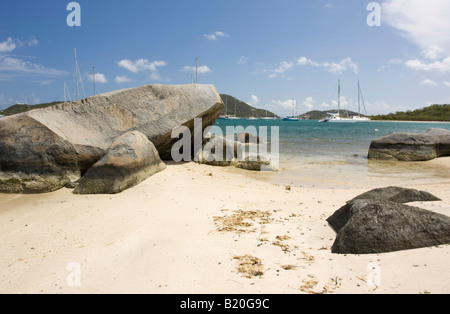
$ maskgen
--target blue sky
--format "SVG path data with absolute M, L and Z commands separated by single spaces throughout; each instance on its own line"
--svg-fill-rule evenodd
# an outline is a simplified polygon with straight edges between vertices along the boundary
M 257 107 L 271 110 L 280 115 L 292 114 L 292 98 L 296 100 L 298 114 L 311 110 L 328 110 L 336 107 L 338 79 L 342 84 L 342 103 L 348 109 L 357 110 L 357 81 L 360 80 L 368 115 L 420 108 L 433 103 L 450 103 L 450 0 L 393 0 L 377 1 L 381 6 L 381 26 L 370 27 L 367 22 L 369 0 L 173 0 L 157 1 L 79 0 L 81 11 L 81 27 L 68 27 L 66 19 L 70 12 L 65 9 L 70 1 L 54 0 L 39 1 L 2 0 L 0 12 L 0 107 L 4 108 L 18 102 L 34 104 L 64 99 L 64 81 L 74 99 L 75 89 L 73 48 L 77 49 L 78 61 L 86 96 L 93 95 L 92 68 L 96 68 L 97 93 L 149 84 L 191 84 L 195 58 L 199 56 L 199 83 L 214 84 L 220 93 L 230 94 Z

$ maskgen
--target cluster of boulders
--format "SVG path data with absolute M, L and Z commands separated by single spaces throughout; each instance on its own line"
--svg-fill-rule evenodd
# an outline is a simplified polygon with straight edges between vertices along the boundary
M 75 188 L 74 193 L 83 194 L 105 194 L 118 193 L 139 183 L 166 167 L 162 160 L 172 160 L 173 149 L 180 139 L 174 136 L 174 130 L 182 128 L 187 131 L 188 143 L 190 153 L 188 159 L 212 165 L 233 166 L 251 170 L 260 170 L 270 166 L 270 162 L 259 151 L 258 139 L 256 143 L 256 156 L 249 147 L 254 136 L 242 132 L 232 144 L 224 141 L 217 145 L 225 147 L 233 144 L 232 158 L 223 162 L 219 161 L 223 157 L 210 150 L 217 160 L 212 160 L 207 148 L 219 143 L 219 138 L 203 138 L 204 131 L 216 122 L 224 107 L 224 103 L 214 86 L 191 84 L 178 86 L 160 85 L 149 85 L 131 89 L 120 90 L 77 101 L 6 117 L 0 120 L 0 193 L 41 193 L 50 192 L 66 187 Z
M 326 220 L 338 235 L 332 247 L 332 253 L 343 254 L 374 254 L 436 246 L 439 245 L 450 244 L 450 217 L 405 204 L 412 202 L 419 202 L 440 201 L 440 199 L 424 191 L 394 187 L 389 187 L 372 190 L 359 196 L 350 201 Z
M 0 119 L 0 192 L 13 193 L 41 193 L 54 191 L 65 186 L 78 186 L 75 193 L 116 193 L 136 184 L 164 168 L 161 159 L 170 159 L 172 146 L 178 139 L 172 137 L 172 130 L 182 125 L 188 127 L 193 135 L 194 119 L 202 119 L 203 129 L 214 124 L 220 115 L 224 105 L 214 86 L 193 84 L 180 86 L 149 85 L 136 88 L 116 91 L 92 97 L 76 102 L 66 103 L 43 109 L 39 109 Z
M 246 170 L 259 171 L 278 171 L 278 163 L 276 154 L 271 154 L 268 144 L 256 135 L 245 131 L 238 134 L 233 134 L 232 139 L 212 135 L 210 140 L 206 142 L 202 149 L 196 152 L 195 160 L 200 163 L 215 166 L 231 166 Z

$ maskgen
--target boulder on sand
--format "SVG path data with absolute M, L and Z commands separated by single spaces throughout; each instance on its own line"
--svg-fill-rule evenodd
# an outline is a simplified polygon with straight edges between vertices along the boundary
M 137 131 L 126 133 L 115 140 L 107 150 L 104 156 L 88 170 L 86 174 L 82 177 L 78 186 L 73 193 L 78 194 L 115 194 L 123 191 L 140 183 L 156 173 L 163 170 L 167 167 L 161 160 L 155 146 L 149 141 L 145 135 Z
M 374 140 L 371 144 L 368 156 L 369 159 L 385 160 L 412 161 L 426 161 L 445 156 L 450 156 L 450 131 L 445 129 L 430 129 L 424 133 L 419 134 L 405 133 L 394 133 Z
M 272 159 L 273 156 L 267 152 L 267 145 L 265 150 L 261 150 L 261 146 L 267 144 L 256 136 L 250 133 L 239 133 L 235 140 L 230 140 L 226 138 L 218 136 L 213 136 L 210 140 L 206 142 L 204 146 L 196 152 L 195 160 L 199 163 L 214 166 L 220 166 L 224 167 L 229 166 L 233 166 L 241 169 L 253 171 L 265 171 L 269 172 L 278 171 L 277 161 Z
M 430 194 L 413 190 L 397 188 L 397 192 L 392 188 L 374 190 L 364 194 L 350 201 L 326 220 L 336 232 L 337 236 L 332 248 L 332 253 L 343 254 L 373 254 L 428 247 L 445 244 L 450 244 L 450 217 L 403 204 L 403 202 L 439 200 Z M 379 197 L 388 197 L 383 200 Z
M 80 101 L 62 104 L 47 108 L 34 110 L 24 113 L 0 119 L 0 192 L 13 193 L 40 193 L 53 191 L 64 187 L 67 183 L 76 181 L 96 162 L 103 156 L 105 151 L 116 138 L 129 131 L 137 130 L 144 134 L 155 146 L 162 159 L 171 159 L 171 147 L 179 139 L 172 139 L 171 134 L 173 129 L 182 125 L 188 127 L 194 136 L 194 118 L 202 118 L 203 129 L 215 123 L 222 111 L 224 104 L 214 86 L 193 84 L 180 86 L 158 85 L 148 85 L 132 89 L 120 90 L 88 98 Z
M 421 191 L 414 189 L 412 189 L 392 186 L 390 187 L 380 188 L 374 189 L 358 196 L 352 200 L 367 199 L 372 199 L 370 200 L 378 199 L 387 200 L 399 203 L 421 202 L 438 201 L 442 200 L 426 191 Z

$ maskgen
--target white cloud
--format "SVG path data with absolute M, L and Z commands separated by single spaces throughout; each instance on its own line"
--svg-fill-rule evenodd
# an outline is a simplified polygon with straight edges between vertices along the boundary
M 398 59 L 392 59 L 387 62 L 387 64 L 382 65 L 378 70 L 379 72 L 385 69 L 389 68 L 393 65 L 402 64 L 403 62 L 402 60 L 397 58 Z
M 95 82 L 98 83 L 107 83 L 107 80 L 104 74 L 99 73 L 95 73 Z M 87 76 L 90 82 L 93 82 L 94 80 L 94 75 L 92 74 L 87 74 Z
M 448 87 L 450 87 L 450 82 L 446 81 L 445 81 L 442 83 Z
M 305 57 L 299 57 L 301 58 L 297 59 L 297 63 L 296 64 L 300 66 L 310 65 L 311 66 L 320 66 L 320 64 Z
M 211 73 L 211 69 L 208 66 L 204 65 L 202 66 L 201 66 L 196 69 L 196 67 L 194 66 L 186 66 L 181 69 L 181 71 L 186 72 L 194 72 L 194 74 L 197 70 L 199 74 Z
M 314 105 L 314 101 L 313 97 L 307 97 L 303 103 L 302 102 L 303 107 L 304 107 L 309 111 L 313 110 L 315 106 Z
M 285 61 L 281 62 L 279 67 L 273 71 L 276 73 L 281 74 L 290 69 L 294 66 L 294 63 L 292 62 L 288 62 Z
M 119 67 L 120 67 L 124 68 L 135 74 L 139 72 L 145 71 L 149 71 L 156 72 L 158 67 L 162 67 L 166 66 L 166 62 L 164 61 L 157 61 L 151 62 L 146 59 L 140 59 L 135 61 L 127 60 L 129 59 L 125 59 L 118 62 Z
M 16 49 L 16 45 L 13 41 L 12 38 L 7 38 L 7 40 L 3 42 L 0 42 L 0 52 L 10 52 Z
M 293 100 L 291 99 L 287 99 L 289 100 L 273 100 L 272 103 L 273 104 L 278 108 L 280 108 L 284 110 L 290 110 L 290 112 L 292 112 L 293 106 Z M 295 100 L 294 103 L 295 104 L 296 104 Z
M 359 71 L 359 67 L 357 63 L 353 62 L 351 58 L 348 57 L 338 62 L 326 62 L 320 63 L 303 56 L 297 59 L 295 64 L 298 66 L 305 66 L 322 67 L 325 71 L 330 72 L 334 74 L 341 74 L 348 70 L 352 70 L 356 75 Z M 289 63 L 285 61 L 281 65 L 278 69 L 274 70 L 275 73 L 282 73 L 294 65 L 293 62 Z
M 349 101 L 347 100 L 345 96 L 341 96 L 340 99 L 340 105 L 341 109 L 349 109 L 349 105 L 350 105 Z M 338 100 L 336 99 L 337 100 L 332 100 L 332 106 L 336 108 L 339 106 Z
M 431 60 L 437 60 L 444 56 L 444 50 L 441 48 L 434 45 L 431 45 L 430 47 L 424 50 L 423 51 L 422 53 L 426 59 Z
M 19 59 L 10 57 L 0 56 L 0 72 L 4 71 L 5 72 L 19 73 L 34 74 L 42 75 L 59 76 L 65 75 L 68 73 L 66 72 L 54 69 L 44 67 L 44 66 Z
M 324 7 L 330 9 L 328 8 L 332 8 L 335 6 L 333 4 L 329 3 L 327 4 L 325 4 Z
M 278 68 L 274 69 L 272 73 L 270 75 L 269 73 L 269 78 L 274 78 L 281 74 L 285 73 L 286 71 L 294 67 L 294 62 L 290 62 L 284 61 L 279 64 Z
M 249 58 L 242 56 L 241 56 L 238 62 L 238 64 L 246 64 L 249 60 Z
M 450 35 L 450 20 L 447 15 L 450 11 L 450 1 L 446 0 L 386 0 L 383 4 L 383 17 L 387 24 L 399 30 L 403 36 L 416 45 L 422 50 L 422 55 L 425 60 L 413 59 L 407 61 L 404 65 L 413 70 L 429 72 L 437 72 L 445 74 L 450 72 Z
M 260 101 L 258 97 L 257 96 L 252 94 L 251 96 L 251 100 L 249 104 L 253 106 L 257 105 Z
M 387 0 L 382 4 L 383 12 L 383 18 L 385 23 L 400 31 L 403 36 L 418 46 L 423 50 L 428 52 L 426 57 L 436 57 L 435 52 L 444 52 L 450 56 L 450 36 L 447 35 L 450 33 L 450 20 L 448 17 L 450 10 L 450 1 L 446 0 Z M 430 53 L 430 49 L 435 51 Z
M 9 37 L 4 41 L 0 43 L 0 53 L 5 52 L 10 52 L 14 50 L 18 47 L 29 47 L 35 45 L 39 43 L 37 39 L 33 36 L 31 39 L 23 41 L 19 39 L 13 39 Z
M 30 47 L 38 44 L 40 42 L 33 36 L 31 39 L 23 41 L 19 39 L 16 39 L 15 41 L 19 47 Z
M 330 63 L 327 62 L 322 64 L 326 71 L 330 72 L 334 74 L 342 74 L 344 71 L 351 70 L 356 74 L 358 74 L 359 69 L 358 68 L 358 64 L 352 61 L 353 60 L 349 57 L 345 59 L 344 59 L 338 63 L 334 62 Z
M 116 76 L 115 81 L 117 83 L 124 83 L 129 82 L 132 80 L 126 76 Z
M 220 37 L 228 37 L 230 36 L 220 31 L 218 31 L 213 34 L 204 34 L 203 36 L 207 39 L 212 41 L 216 40 Z
M 410 68 L 414 70 L 429 72 L 439 72 L 444 74 L 450 72 L 450 57 L 446 58 L 441 61 L 437 61 L 429 63 L 416 59 L 407 61 L 405 64 L 408 68 Z
M 435 86 L 439 85 L 435 82 L 429 79 L 427 79 L 425 80 L 421 82 L 420 81 L 420 85 L 431 86 Z

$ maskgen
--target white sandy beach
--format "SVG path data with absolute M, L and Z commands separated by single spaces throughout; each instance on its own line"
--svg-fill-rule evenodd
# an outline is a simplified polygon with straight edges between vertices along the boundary
M 384 254 L 358 256 L 332 254 L 330 250 L 336 235 L 325 220 L 349 200 L 369 189 L 365 186 L 361 188 L 316 188 L 293 186 L 289 190 L 285 186 L 258 179 L 258 175 L 246 171 L 187 163 L 183 164 L 169 164 L 166 170 L 150 178 L 141 184 L 118 195 L 86 196 L 73 195 L 69 189 L 41 195 L 0 195 L 0 293 L 269 293 L 450 293 L 450 246 L 444 246 Z M 450 179 L 413 187 L 406 182 L 401 186 L 425 190 L 441 198 L 443 202 L 418 203 L 414 205 L 450 216 Z M 238 271 L 240 260 L 244 256 L 250 256 L 262 264 L 250 266 L 259 268 L 263 276 L 250 276 Z M 237 226 L 223 224 L 240 213 L 247 213 L 247 225 Z M 427 163 L 437 167 L 450 167 L 450 158 L 443 158 Z M 80 282 L 72 280 L 79 274 Z

